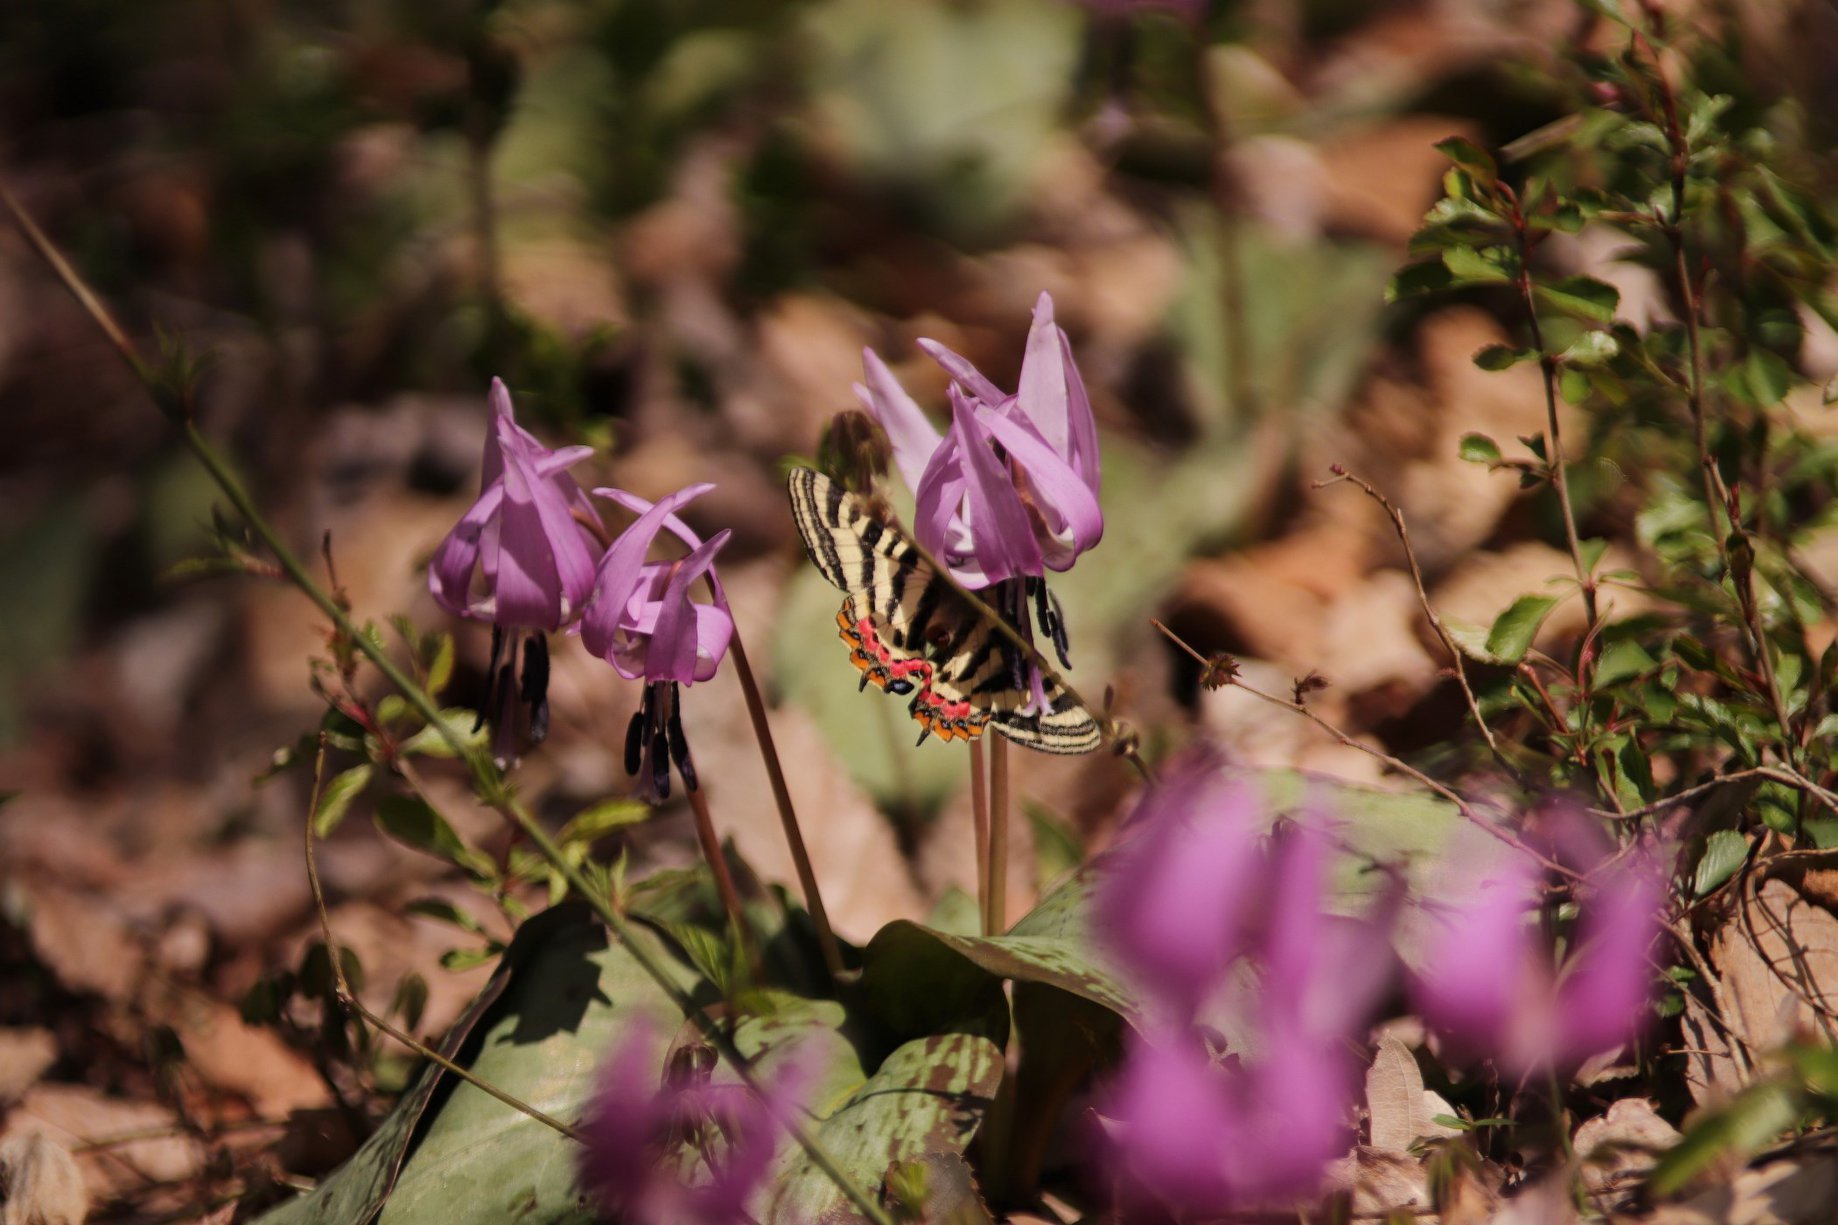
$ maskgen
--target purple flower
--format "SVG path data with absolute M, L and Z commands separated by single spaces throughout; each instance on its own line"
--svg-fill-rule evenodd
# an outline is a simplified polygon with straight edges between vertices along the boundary
M 480 496 L 438 548 L 429 567 L 430 593 L 450 613 L 503 627 L 555 631 L 575 619 L 593 581 L 597 545 L 586 523 L 599 523 L 592 505 L 565 470 L 593 452 L 581 445 L 550 451 L 515 423 L 509 392 L 501 380 L 493 379 L 489 396 L 494 425 L 484 447 Z
M 481 724 L 489 714 L 497 730 L 497 756 L 508 759 L 516 704 L 520 700 L 528 707 L 530 741 L 542 742 L 547 730 L 548 632 L 575 621 L 593 581 L 599 520 L 589 500 L 565 470 L 593 452 L 583 445 L 551 451 L 515 423 L 510 395 L 502 381 L 494 378 L 489 396 L 494 421 L 483 451 L 480 496 L 436 550 L 429 567 L 429 590 L 436 602 L 453 614 L 493 624 L 487 698 L 480 711 Z M 521 682 L 518 675 L 519 640 L 525 633 Z
M 594 492 L 640 514 L 637 520 L 616 539 L 601 559 L 582 621 L 582 638 L 589 650 L 609 662 L 625 678 L 647 682 L 640 708 L 629 728 L 626 749 L 627 772 L 639 776 L 643 793 L 661 799 L 669 795 L 668 763 L 675 761 L 687 787 L 698 786 L 680 719 L 678 686 L 712 678 L 732 639 L 735 626 L 713 561 L 732 533 L 726 529 L 704 542 L 674 512 L 714 486 L 705 483 L 685 487 L 654 504 L 618 489 L 598 489 Z M 688 555 L 673 561 L 647 561 L 647 556 L 658 535 L 666 528 L 688 548 Z M 706 577 L 714 599 L 709 604 L 691 601 L 690 590 Z
M 1090 400 L 1072 356 L 1069 340 L 1054 321 L 1051 296 L 1041 293 L 1030 329 L 1017 393 L 1004 393 L 961 356 L 929 339 L 918 342 L 952 377 L 952 428 L 942 436 L 872 351 L 864 351 L 865 384 L 855 387 L 857 397 L 888 433 L 895 462 L 917 499 L 916 530 L 920 543 L 943 560 L 966 587 L 981 588 L 1019 578 L 1041 578 L 1046 569 L 1064 570 L 1102 537 L 1103 522 L 1098 500 L 1100 468 L 1096 430 Z
M 1472 887 L 1425 950 L 1423 973 L 1416 976 L 1413 994 L 1419 1013 L 1459 1051 L 1495 1059 L 1508 1071 L 1519 1076 L 1553 1066 L 1568 1067 L 1634 1037 L 1644 1019 L 1654 979 L 1647 957 L 1658 931 L 1658 908 L 1664 896 L 1659 874 L 1644 862 L 1605 869 L 1584 901 L 1572 952 L 1561 968 L 1552 966 L 1547 939 L 1533 920 L 1542 878 L 1534 864 L 1517 859 Z
M 1361 1067 L 1352 1054 L 1391 982 L 1393 962 L 1385 932 L 1395 903 L 1387 899 L 1373 922 L 1344 919 L 1323 910 L 1329 844 L 1319 817 L 1291 826 L 1260 844 L 1258 798 L 1245 784 L 1222 776 L 1217 756 L 1205 751 L 1180 764 L 1143 800 L 1131 822 L 1140 832 L 1119 852 L 1097 898 L 1098 932 L 1141 992 L 1143 1020 L 1106 1104 L 1107 1138 L 1128 1195 L 1204 1215 L 1236 1207 L 1285 1203 L 1315 1192 L 1327 1163 L 1345 1151 Z M 1258 983 L 1235 1030 L 1255 1036 L 1255 1050 L 1218 1063 L 1201 1047 L 1194 1031 L 1240 957 L 1259 971 Z
M 578 1159 L 579 1183 L 607 1218 L 634 1225 L 728 1225 L 746 1219 L 746 1203 L 766 1176 L 776 1152 L 778 1132 L 795 1113 L 808 1076 L 794 1052 L 761 1097 L 739 1083 L 712 1081 L 709 1070 L 679 1057 L 660 1079 L 661 1045 L 643 1028 L 627 1033 L 602 1067 L 595 1094 L 580 1124 L 586 1140 Z
M 1125 828 L 1134 834 L 1116 854 L 1113 869 L 1101 879 L 1096 912 L 1100 935 L 1145 997 L 1186 1023 L 1219 985 L 1231 962 L 1247 948 L 1246 913 L 1263 861 L 1255 831 L 1257 797 L 1249 787 L 1220 781 L 1221 759 L 1207 750 L 1174 765 L 1160 785 L 1148 789 Z

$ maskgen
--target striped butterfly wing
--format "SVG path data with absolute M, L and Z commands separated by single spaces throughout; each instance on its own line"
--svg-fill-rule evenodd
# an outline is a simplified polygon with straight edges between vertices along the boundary
M 847 596 L 836 620 L 864 681 L 893 693 L 913 696 L 908 708 L 925 731 L 946 740 L 976 738 L 990 723 L 1010 739 L 1041 751 L 1065 754 L 1085 753 L 1099 746 L 1103 734 L 1096 719 L 1051 677 L 1043 677 L 1047 702 L 1044 710 L 1029 710 L 1027 654 L 997 630 L 942 577 L 897 527 L 880 517 L 868 503 L 812 469 L 795 468 L 788 477 L 793 514 L 814 565 Z

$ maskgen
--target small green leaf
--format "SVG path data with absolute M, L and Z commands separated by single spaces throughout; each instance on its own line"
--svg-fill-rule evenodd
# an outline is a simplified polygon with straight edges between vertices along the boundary
M 444 817 L 419 796 L 394 794 L 381 797 L 376 806 L 375 823 L 383 833 L 413 848 L 435 856 L 461 867 L 474 876 L 488 878 L 495 876 L 495 868 L 489 858 L 465 844 Z
M 440 898 L 422 898 L 408 902 L 405 908 L 408 913 L 415 914 L 445 922 L 471 933 L 482 934 L 484 929 L 474 916 L 450 902 Z
M 1434 147 L 1465 171 L 1477 182 L 1490 187 L 1498 182 L 1498 169 L 1494 158 L 1487 152 L 1466 139 L 1459 137 L 1449 137 L 1436 143 Z
M 399 981 L 391 1011 L 402 1018 L 405 1028 L 411 1031 L 419 1027 L 429 996 L 429 989 L 426 981 L 419 973 L 409 972 Z
M 1457 246 L 1449 248 L 1442 253 L 1442 261 L 1456 282 L 1471 283 L 1509 282 L 1513 275 L 1508 266 L 1514 260 L 1501 248 L 1491 247 L 1484 249 Z
M 1603 650 L 1596 663 L 1593 675 L 1593 685 L 1599 689 L 1642 675 L 1657 667 L 1657 660 L 1636 641 L 1624 639 L 1612 643 Z
M 1800 1104 L 1790 1088 L 1776 1080 L 1751 1085 L 1724 1108 L 1704 1114 L 1687 1129 L 1682 1140 L 1663 1155 L 1648 1182 L 1653 1195 L 1663 1198 L 1674 1194 L 1728 1152 L 1743 1158 L 1760 1149 L 1797 1122 Z
M 456 756 L 447 734 L 443 734 L 442 727 L 469 750 L 482 748 L 486 742 L 487 730 L 479 721 L 476 712 L 463 708 L 443 708 L 440 712 L 440 724 L 430 724 L 402 741 L 398 748 L 399 752 L 446 759 Z
M 1458 618 L 1444 616 L 1443 628 L 1458 650 L 1471 658 L 1484 662 L 1496 662 L 1487 650 L 1487 628 Z
M 438 698 L 451 681 L 455 665 L 455 642 L 452 634 L 442 631 L 431 635 L 435 646 L 427 666 L 425 689 L 429 695 Z
M 1547 305 L 1561 312 L 1586 321 L 1606 324 L 1612 322 L 1619 299 L 1618 291 L 1614 286 L 1595 278 L 1584 276 L 1573 276 L 1551 284 L 1540 283 L 1534 287 L 1538 297 Z
M 1470 433 L 1463 436 L 1460 441 L 1458 454 L 1461 459 L 1468 462 L 1486 464 L 1493 464 L 1501 461 L 1502 454 L 1497 444 L 1488 436 L 1477 433 Z
M 616 830 L 643 822 L 650 816 L 652 809 L 644 802 L 627 797 L 612 797 L 592 805 L 580 812 L 565 825 L 558 836 L 561 842 L 590 842 Z
M 329 836 L 343 820 L 351 804 L 368 784 L 375 768 L 369 763 L 362 763 L 337 774 L 325 784 L 313 816 L 315 834 L 322 838 Z
M 1474 364 L 1481 369 L 1489 371 L 1502 371 L 1520 362 L 1537 357 L 1537 353 L 1533 349 L 1509 346 L 1504 344 L 1491 344 L 1476 352 L 1473 358 Z
M 1707 896 L 1730 878 L 1746 859 L 1749 849 L 1749 843 L 1745 836 L 1734 830 L 1725 829 L 1714 832 L 1706 840 L 1705 848 L 1698 862 L 1693 882 L 1694 896 L 1701 898 Z
M 1750 349 L 1742 370 L 1742 377 L 1747 390 L 1759 406 L 1766 407 L 1779 403 L 1797 381 L 1797 376 L 1785 360 L 1771 351 L 1761 348 Z
M 472 948 L 452 949 L 442 954 L 439 960 L 442 967 L 451 971 L 458 972 L 476 967 L 490 961 L 502 952 L 502 946 L 493 941 L 482 947 Z
M 1447 290 L 1453 286 L 1454 280 L 1445 265 L 1438 259 L 1408 265 L 1398 271 L 1387 285 L 1384 296 L 1386 302 L 1393 303 L 1406 298 Z
M 409 707 L 405 699 L 399 694 L 388 694 L 379 700 L 376 709 L 377 718 L 380 723 L 386 726 L 398 721 L 409 712 Z
M 1591 330 L 1583 333 L 1559 355 L 1559 360 L 1568 365 L 1601 365 L 1619 354 L 1619 343 L 1609 331 Z
M 1516 663 L 1524 658 L 1544 621 L 1559 601 L 1559 597 L 1534 595 L 1520 597 L 1497 617 L 1487 635 L 1486 648 L 1489 654 L 1500 662 Z

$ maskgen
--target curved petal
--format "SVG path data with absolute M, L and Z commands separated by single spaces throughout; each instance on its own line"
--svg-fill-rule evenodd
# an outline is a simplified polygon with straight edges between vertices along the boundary
M 1578 949 L 1559 988 L 1555 1011 L 1557 1027 L 1555 1058 L 1566 1061 L 1581 1060 L 1629 1039 L 1646 1016 L 1655 976 L 1646 958 L 1658 933 L 1657 916 L 1665 894 L 1659 873 L 1645 867 L 1613 872 L 1600 882 L 1597 894 L 1583 912 Z
M 917 341 L 918 346 L 936 361 L 969 394 L 987 404 L 996 405 L 1009 401 L 1012 397 L 998 388 L 967 359 L 934 340 L 922 338 Z
M 1032 424 L 1055 454 L 1063 459 L 1070 454 L 1068 367 L 1060 342 L 1062 333 L 1054 321 L 1053 303 L 1049 294 L 1043 291 L 1037 300 L 1026 342 L 1016 398 L 1018 409 Z
M 1073 357 L 1069 340 L 1061 328 L 1058 333 L 1068 392 L 1068 460 L 1095 496 L 1100 491 L 1101 475 L 1100 455 L 1094 415 L 1088 392 Z
M 714 487 L 711 483 L 689 485 L 652 505 L 611 544 L 599 561 L 582 623 L 583 641 L 594 654 L 611 661 L 618 646 L 617 635 L 626 614 L 627 605 L 645 577 L 646 556 L 655 537 L 675 510 Z M 608 497 L 616 491 L 595 490 Z
M 1098 499 L 1076 471 L 1023 423 L 1005 415 L 987 410 L 978 410 L 977 419 L 1025 472 L 1049 538 L 1041 543 L 1044 562 L 1056 570 L 1066 570 L 1079 554 L 1095 545 L 1102 539 L 1103 519 Z
M 731 616 L 721 611 L 727 622 L 727 632 L 719 640 L 720 653 L 713 656 L 705 673 L 699 676 L 698 654 L 700 645 L 698 606 L 689 600 L 689 590 L 712 565 L 714 557 L 731 536 L 731 531 L 723 530 L 681 561 L 672 565 L 647 654 L 646 677 L 650 680 L 672 680 L 686 683 L 709 677 L 725 651 L 732 628 Z
M 641 516 L 652 508 L 653 503 L 630 492 L 608 487 L 600 487 L 593 491 L 596 495 L 604 497 Z M 664 525 L 692 551 L 703 544 L 701 537 L 680 517 L 673 513 L 663 519 Z M 710 570 L 709 579 L 717 601 L 726 605 L 725 591 L 721 584 L 718 571 Z M 701 493 L 714 488 L 713 483 L 687 487 L 698 490 L 696 494 L 684 498 L 685 503 Z
M 451 614 L 476 619 L 489 619 L 492 614 L 494 602 L 490 597 L 476 601 L 471 594 L 472 575 L 480 557 L 482 542 L 487 526 L 497 511 L 503 493 L 501 484 L 490 485 L 439 545 L 429 565 L 429 590 L 436 603 Z
M 1517 857 L 1490 879 L 1479 881 L 1438 934 L 1427 941 L 1421 961 L 1426 968 L 1416 984 L 1416 1004 L 1423 1018 L 1467 1048 L 1495 1052 L 1519 1045 L 1518 1035 L 1542 1025 L 1532 1014 L 1550 1006 L 1535 999 L 1549 983 L 1536 964 L 1537 951 L 1524 921 L 1538 881 L 1530 862 Z
M 958 452 L 962 462 L 974 551 L 982 569 L 992 582 L 1019 576 L 1040 576 L 1043 571 L 1042 554 L 1028 515 L 1008 471 L 990 445 L 991 436 L 968 401 L 953 388 L 953 433 L 958 436 Z
M 514 423 L 514 410 L 508 389 L 500 378 L 494 377 L 488 395 L 488 404 L 491 414 L 481 466 L 481 488 L 489 487 L 500 480 L 503 469 L 503 464 L 499 441 L 498 423 L 502 420 Z
M 910 488 L 916 491 L 923 473 L 941 441 L 941 434 L 918 405 L 903 389 L 885 364 L 872 349 L 864 349 L 862 355 L 866 386 L 857 385 L 856 393 L 865 408 L 881 425 L 888 435 L 895 463 Z

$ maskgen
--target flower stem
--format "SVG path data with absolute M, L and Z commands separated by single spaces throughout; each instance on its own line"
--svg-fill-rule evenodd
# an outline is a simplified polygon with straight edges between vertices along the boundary
M 1008 856 L 1009 792 L 1008 741 L 997 735 L 990 747 L 989 794 L 990 798 L 989 935 L 999 935 L 1007 930 L 1006 901 L 1006 884 Z
M 694 816 L 697 836 L 704 858 L 708 864 L 722 902 L 734 930 L 735 938 L 743 949 L 749 965 L 757 975 L 760 963 L 759 954 L 732 875 L 713 824 L 705 792 L 698 786 L 691 786 L 685 781 L 685 788 Z
M 815 927 L 822 957 L 833 979 L 845 973 L 839 945 L 831 927 L 790 795 L 760 690 L 736 627 L 731 640 L 730 653 L 742 690 L 807 908 Z
M 973 819 L 973 835 L 976 857 L 976 896 L 981 934 L 985 936 L 994 934 L 989 895 L 990 832 L 988 798 L 983 741 L 979 738 L 969 742 L 970 779 Z
M 753 1092 L 764 1092 L 752 1067 L 725 1030 L 698 1005 L 643 943 L 637 941 L 627 920 L 566 856 L 526 806 L 511 791 L 486 753 L 471 747 L 441 715 L 435 701 L 394 663 L 382 647 L 361 630 L 307 572 L 255 507 L 228 466 L 190 422 L 185 423 L 185 441 L 247 524 L 273 555 L 284 574 L 381 673 L 427 723 L 433 726 L 471 772 L 481 797 L 516 826 L 607 926 L 639 965 Z M 0 198 L 26 238 L 123 357 L 163 413 L 170 409 L 152 371 L 142 360 L 113 317 L 42 232 L 2 182 Z M 802 1123 L 788 1118 L 784 1124 L 793 1139 L 816 1166 L 873 1225 L 895 1225 L 886 1211 L 850 1177 Z

